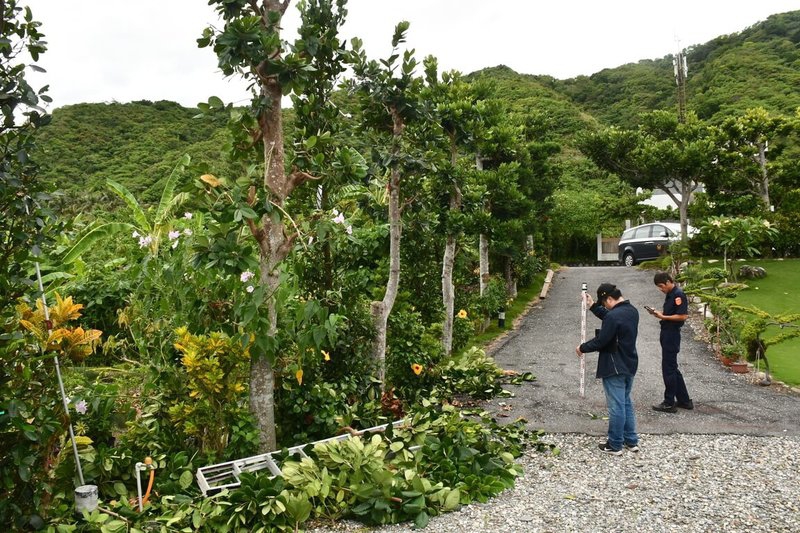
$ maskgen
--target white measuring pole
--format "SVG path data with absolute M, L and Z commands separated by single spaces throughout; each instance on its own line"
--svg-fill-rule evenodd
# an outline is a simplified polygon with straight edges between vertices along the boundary
M 586 341 L 586 310 L 587 312 L 586 302 L 587 284 L 582 282 L 581 291 L 581 345 Z M 585 355 L 581 353 L 580 360 L 580 384 L 579 393 L 581 398 L 585 398 Z
M 54 356 L 54 361 L 58 383 L 61 395 L 65 416 L 68 422 L 69 433 L 75 459 L 77 471 L 81 486 L 85 484 L 82 468 L 69 412 L 69 408 L 60 368 L 59 359 L 56 353 Z M 43 311 L 49 340 L 52 333 L 52 323 L 50 319 L 49 310 L 42 280 L 39 261 L 34 260 L 36 276 L 43 306 Z M 23 201 L 26 212 L 26 216 L 30 216 L 27 199 Z M 42 347 L 43 353 L 45 348 Z

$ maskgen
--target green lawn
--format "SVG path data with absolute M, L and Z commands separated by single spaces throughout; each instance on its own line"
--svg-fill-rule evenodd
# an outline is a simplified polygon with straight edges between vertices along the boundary
M 779 313 L 800 313 L 800 259 L 788 259 L 786 260 L 747 260 L 746 264 L 761 266 L 767 270 L 767 277 L 757 280 L 744 280 L 750 288 L 739 293 L 735 301 L 742 304 L 755 306 L 772 314 Z M 800 337 L 769 347 L 767 353 L 774 378 L 792 385 L 800 385 Z M 776 327 L 768 329 L 765 339 L 774 335 L 780 330 Z

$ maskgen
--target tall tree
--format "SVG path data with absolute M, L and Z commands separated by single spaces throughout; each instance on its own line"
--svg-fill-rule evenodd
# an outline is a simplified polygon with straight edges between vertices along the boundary
M 403 181 L 404 161 L 408 156 L 405 135 L 406 127 L 420 115 L 420 101 L 421 79 L 414 75 L 417 65 L 413 50 L 404 50 L 401 61 L 398 46 L 403 42 L 410 23 L 403 21 L 396 26 L 392 40 L 393 50 L 389 57 L 380 61 L 368 60 L 366 54 L 361 48 L 361 40 L 353 39 L 350 59 L 355 77 L 352 86 L 359 96 L 367 127 L 384 137 L 388 137 L 388 152 L 381 158 L 388 171 L 387 189 L 389 194 L 388 217 L 390 242 L 388 278 L 383 300 L 373 301 L 370 309 L 375 329 L 373 352 L 378 378 L 383 382 L 385 374 L 387 322 L 397 296 L 400 276 L 400 247 L 402 228 L 401 186 Z
M 37 176 L 38 165 L 31 156 L 36 147 L 36 137 L 41 127 L 50 122 L 50 116 L 40 106 L 40 102 L 50 102 L 46 86 L 38 90 L 33 88 L 26 77 L 31 70 L 42 71 L 35 63 L 46 50 L 46 44 L 39 30 L 41 24 L 33 19 L 30 9 L 21 7 L 16 0 L 7 0 L 0 3 L 0 79 L 2 84 L 0 137 L 0 228 L 0 318 L 12 314 L 16 300 L 31 288 L 30 273 L 32 257 L 38 254 L 45 239 L 44 222 L 47 216 L 46 203 L 49 198 L 47 187 Z M 28 55 L 33 62 L 26 63 Z
M 463 192 L 465 177 L 458 167 L 459 158 L 472 142 L 480 121 L 484 106 L 479 94 L 473 91 L 471 85 L 465 82 L 458 72 L 445 72 L 439 80 L 437 60 L 430 55 L 424 60 L 426 80 L 425 101 L 431 108 L 432 118 L 441 128 L 445 136 L 449 164 L 445 165 L 438 174 L 443 180 L 442 186 L 447 197 L 448 211 L 445 217 L 445 226 L 446 240 L 442 263 L 442 299 L 444 311 L 442 342 L 445 355 L 449 355 L 452 350 L 455 292 L 453 277 L 457 240 L 462 231 L 462 212 Z
M 790 122 L 781 116 L 772 114 L 762 107 L 747 109 L 743 115 L 726 119 L 721 126 L 724 151 L 728 157 L 726 159 L 735 169 L 742 173 L 754 191 L 762 201 L 765 209 L 769 210 L 771 205 L 770 194 L 770 179 L 767 152 L 776 150 L 774 141 L 789 130 Z M 769 142 L 773 140 L 773 145 L 770 150 Z
M 314 58 L 323 58 L 331 63 L 338 61 L 338 46 L 329 54 L 320 56 L 318 47 L 345 18 L 344 0 L 334 3 L 329 0 L 308 0 L 299 4 L 304 15 L 301 36 L 292 46 L 281 38 L 281 22 L 290 0 L 259 0 L 246 1 L 211 0 L 224 21 L 223 29 L 207 28 L 197 43 L 202 47 L 213 46 L 222 72 L 227 76 L 236 74 L 249 81 L 253 97 L 247 109 L 232 111 L 232 130 L 239 132 L 232 153 L 236 158 L 263 163 L 261 183 L 254 182 L 250 185 L 247 201 L 249 208 L 239 211 L 258 246 L 260 267 L 260 284 L 268 290 L 268 317 L 266 337 L 274 339 L 277 329 L 276 295 L 280 282 L 280 266 L 291 250 L 298 233 L 289 220 L 286 209 L 288 196 L 304 183 L 315 178 L 310 173 L 292 166 L 287 173 L 282 116 L 281 99 L 284 94 L 305 92 L 316 97 L 314 87 L 329 85 L 331 73 L 338 69 L 330 64 L 320 69 L 314 68 Z M 276 447 L 274 420 L 274 355 L 269 348 L 269 341 L 256 338 L 257 347 L 261 349 L 252 354 L 250 374 L 250 408 L 256 418 L 261 438 L 260 447 L 264 452 Z M 209 99 L 209 107 L 219 107 L 223 103 L 216 97 Z
M 637 130 L 610 128 L 583 137 L 579 142 L 581 150 L 601 168 L 613 172 L 632 186 L 650 189 L 661 188 L 678 207 L 683 238 L 686 238 L 688 226 L 688 207 L 694 193 L 702 182 L 715 176 L 718 172 L 718 150 L 715 140 L 715 129 L 698 120 L 694 114 L 689 113 L 683 123 L 670 111 L 655 111 L 641 116 L 641 122 Z

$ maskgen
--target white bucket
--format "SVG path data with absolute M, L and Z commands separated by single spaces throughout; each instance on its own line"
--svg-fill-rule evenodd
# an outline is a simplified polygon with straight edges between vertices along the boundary
M 83 511 L 90 512 L 95 511 L 98 505 L 98 487 L 95 485 L 83 485 L 76 488 L 74 492 L 75 496 L 75 512 L 81 515 Z

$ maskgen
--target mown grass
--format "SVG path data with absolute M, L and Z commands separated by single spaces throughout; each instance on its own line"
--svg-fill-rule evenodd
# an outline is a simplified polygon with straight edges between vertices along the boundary
M 737 303 L 754 306 L 771 314 L 794 313 L 800 312 L 800 259 L 773 260 L 763 259 L 736 263 L 740 265 L 745 264 L 761 266 L 767 270 L 767 277 L 755 280 L 742 280 L 750 287 L 740 292 L 736 299 Z M 769 347 L 767 353 L 773 377 L 788 384 L 800 386 L 800 337 L 797 337 Z M 779 328 L 771 326 L 762 337 L 767 339 L 779 333 Z

